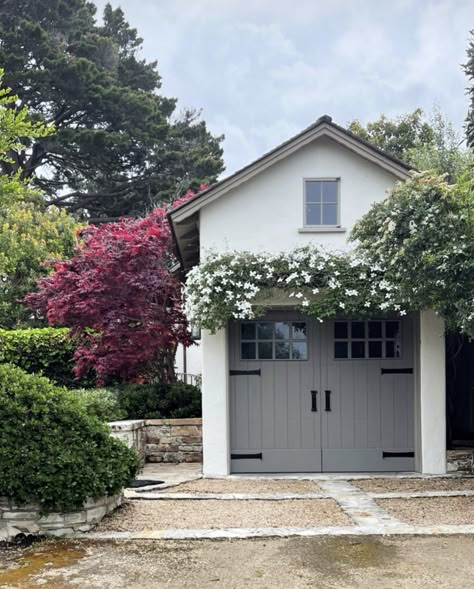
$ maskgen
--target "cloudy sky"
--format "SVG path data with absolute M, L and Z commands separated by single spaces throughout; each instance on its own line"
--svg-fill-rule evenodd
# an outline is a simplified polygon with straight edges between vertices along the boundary
M 429 112 L 436 103 L 461 131 L 467 108 L 465 92 L 467 81 L 462 70 L 470 30 L 474 28 L 474 0 L 115 0 L 111 0 L 112 6 L 121 6 L 127 18 L 144 39 L 143 56 L 149 60 L 157 60 L 165 94 L 177 97 L 181 106 L 202 108 L 203 116 L 214 133 L 226 135 L 224 146 L 227 174 L 244 165 L 305 127 L 322 114 L 330 114 L 336 122 L 343 125 L 356 117 L 364 122 L 377 117 L 382 112 L 390 116 L 407 112 L 419 106 Z M 107 0 L 95 0 L 100 12 Z

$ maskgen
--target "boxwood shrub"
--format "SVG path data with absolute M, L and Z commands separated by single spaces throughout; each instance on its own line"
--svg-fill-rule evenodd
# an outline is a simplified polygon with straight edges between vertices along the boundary
M 201 417 L 201 391 L 195 386 L 179 382 L 169 384 L 165 383 L 143 384 L 123 385 L 115 388 L 118 398 L 119 407 L 125 412 L 127 419 L 161 418 L 184 418 Z
M 139 467 L 138 455 L 122 442 L 111 437 L 108 426 L 95 417 L 87 414 L 75 393 L 56 386 L 46 378 L 28 374 L 20 368 L 12 365 L 1 365 L 0 373 L 0 496 L 8 496 L 19 504 L 38 503 L 45 513 L 52 511 L 69 511 L 80 509 L 86 500 L 115 494 L 134 477 Z
M 119 404 L 119 399 L 116 391 L 108 388 L 93 388 L 89 389 L 78 389 L 74 390 L 74 394 L 78 397 L 79 402 L 88 415 L 92 415 L 105 422 L 115 421 L 127 419 L 127 413 Z
M 33 374 L 40 374 L 47 377 L 56 383 L 71 388 L 93 385 L 93 378 L 85 379 L 79 382 L 74 378 L 72 357 L 75 350 L 74 342 L 68 337 L 68 328 L 36 328 L 11 330 L 0 329 L 0 364 L 7 363 L 13 364 L 22 368 L 26 371 Z

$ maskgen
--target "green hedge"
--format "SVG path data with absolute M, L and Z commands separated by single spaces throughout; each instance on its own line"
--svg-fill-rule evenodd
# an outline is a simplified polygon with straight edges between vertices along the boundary
M 126 419 L 163 418 L 180 418 L 201 417 L 201 392 L 197 387 L 179 382 L 171 384 L 144 384 L 122 385 L 111 388 L 76 389 L 72 392 L 77 396 L 80 404 L 89 415 L 93 415 L 103 421 L 114 421 Z
M 127 419 L 127 414 L 125 410 L 120 407 L 117 392 L 110 389 L 104 388 L 93 388 L 89 389 L 77 389 L 73 391 L 78 398 L 80 404 L 89 415 L 92 415 L 105 422 L 115 421 Z
M 193 385 L 177 382 L 170 384 L 157 383 L 152 384 L 123 385 L 115 388 L 119 406 L 125 413 L 128 419 L 159 418 L 184 418 L 201 417 L 201 391 Z
M 28 374 L 16 366 L 0 365 L 0 496 L 12 497 L 17 504 L 33 502 L 39 503 L 43 511 L 70 511 L 81 508 L 86 499 L 112 495 L 121 490 L 138 471 L 139 461 L 137 454 L 120 441 L 111 437 L 108 426 L 95 417 L 87 414 L 75 393 L 53 385 L 48 379 Z
M 13 364 L 22 368 L 26 371 L 33 374 L 40 374 L 47 377 L 58 384 L 70 388 L 82 386 L 93 386 L 93 379 L 84 379 L 79 382 L 74 378 L 72 357 L 75 350 L 74 343 L 68 335 L 68 328 L 36 328 L 32 329 L 6 330 L 0 328 L 0 364 Z

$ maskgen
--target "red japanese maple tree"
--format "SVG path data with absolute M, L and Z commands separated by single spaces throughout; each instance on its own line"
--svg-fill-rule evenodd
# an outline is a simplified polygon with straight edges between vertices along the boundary
M 117 222 L 88 227 L 81 232 L 82 241 L 72 259 L 53 263 L 54 270 L 48 277 L 40 279 L 38 292 L 31 293 L 25 298 L 28 305 L 35 310 L 45 313 L 50 325 L 67 325 L 78 344 L 75 354 L 75 374 L 79 378 L 94 369 L 99 385 L 115 377 L 125 382 L 145 380 L 151 376 L 169 381 L 173 379 L 175 350 L 178 343 L 189 346 L 192 342 L 182 304 L 181 281 L 169 271 L 174 261 L 171 234 L 164 208 L 157 208 L 145 218 L 136 220 L 125 218 Z M 190 192 L 184 198 L 189 198 L 194 193 Z

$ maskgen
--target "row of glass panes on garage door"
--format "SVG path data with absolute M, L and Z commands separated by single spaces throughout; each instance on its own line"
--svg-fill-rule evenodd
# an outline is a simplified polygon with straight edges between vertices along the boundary
M 252 321 L 240 323 L 240 355 L 242 360 L 306 360 L 308 356 L 307 323 L 303 321 Z M 335 359 L 366 359 L 399 358 L 401 353 L 400 332 L 400 320 L 369 320 L 367 321 L 335 321 L 333 325 L 334 346 L 333 353 Z

